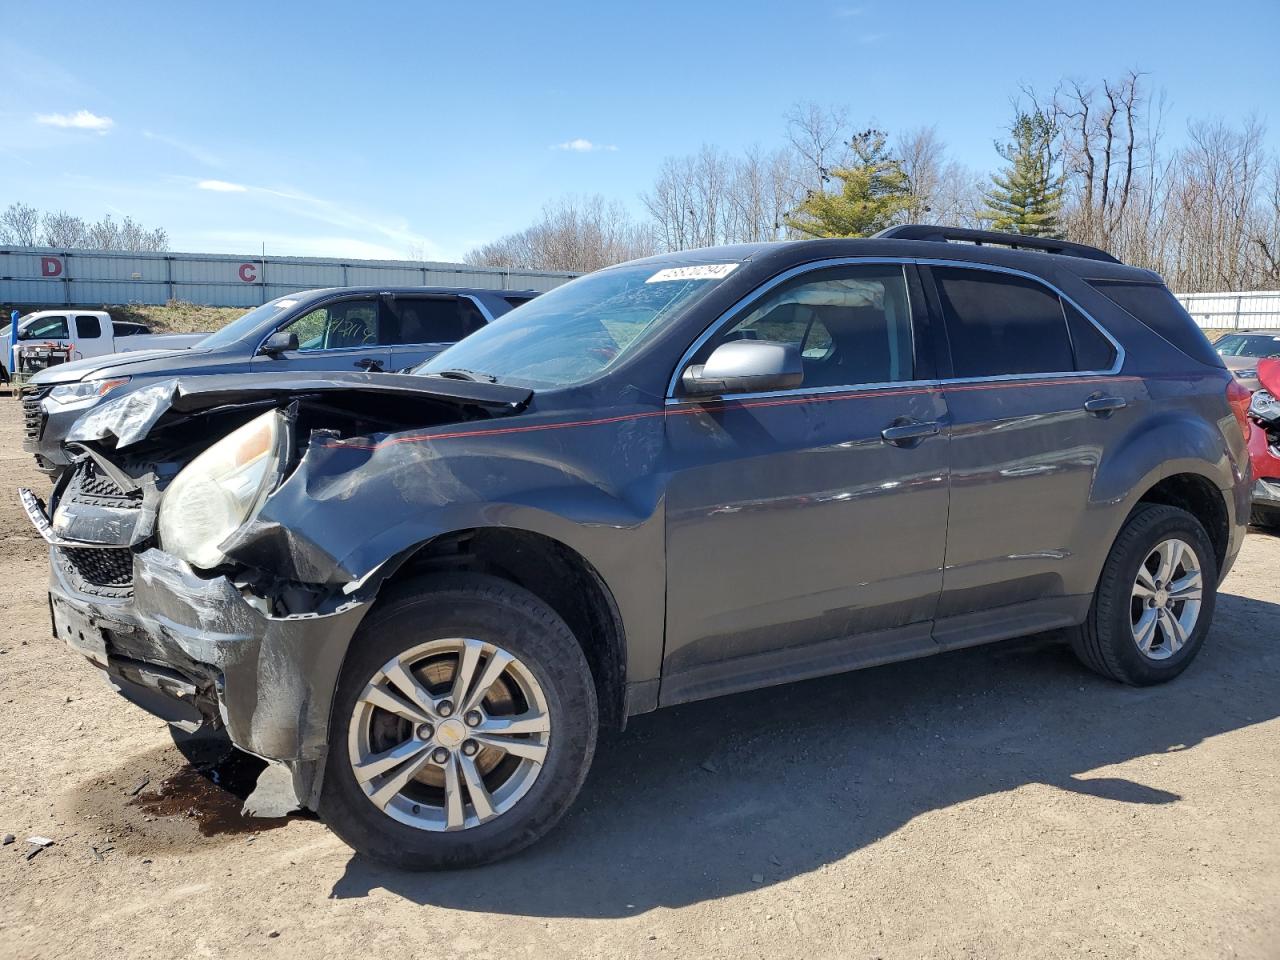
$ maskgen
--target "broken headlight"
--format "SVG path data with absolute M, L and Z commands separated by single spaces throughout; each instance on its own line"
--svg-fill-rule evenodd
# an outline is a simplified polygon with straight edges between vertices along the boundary
M 1273 422 L 1280 418 L 1280 402 L 1271 393 L 1263 388 L 1254 392 L 1250 401 L 1249 414 L 1254 417 L 1267 422 Z
M 158 532 L 162 548 L 198 568 L 209 569 L 217 566 L 226 559 L 220 548 L 227 538 L 255 515 L 278 479 L 282 460 L 282 414 L 272 411 L 249 422 L 204 451 L 181 471 L 165 492 L 159 512 Z

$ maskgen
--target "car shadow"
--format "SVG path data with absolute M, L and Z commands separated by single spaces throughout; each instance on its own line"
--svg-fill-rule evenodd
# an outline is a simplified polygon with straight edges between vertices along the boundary
M 550 835 L 509 861 L 449 874 L 405 874 L 354 855 L 330 893 L 333 898 L 358 898 L 378 887 L 420 904 L 539 917 L 616 917 L 728 896 L 820 868 L 892 833 L 916 816 L 986 795 L 1042 783 L 1116 804 L 1176 805 L 1182 797 L 1135 781 L 1089 771 L 1146 756 L 1191 749 L 1208 737 L 1280 717 L 1280 605 L 1223 594 L 1208 642 L 1195 664 L 1172 684 L 1135 690 L 1086 673 L 1059 636 L 1052 634 L 673 708 L 633 719 L 626 732 L 602 737 L 589 778 L 574 808 Z

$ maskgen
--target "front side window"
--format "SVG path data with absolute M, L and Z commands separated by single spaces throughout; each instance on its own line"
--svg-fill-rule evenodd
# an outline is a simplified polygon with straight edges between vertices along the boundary
M 1213 343 L 1214 348 L 1220 355 L 1263 358 L 1280 356 L 1280 335 L 1248 335 L 1230 334 L 1220 338 Z
M 809 273 L 785 283 L 748 308 L 746 314 L 700 350 L 694 362 L 704 362 L 716 345 L 733 340 L 751 339 L 793 344 L 801 354 L 804 373 L 802 388 L 811 388 L 906 381 L 914 378 L 914 352 L 907 287 L 901 266 L 870 265 L 826 269 Z
M 311 311 L 288 324 L 284 329 L 297 335 L 300 351 L 307 352 L 371 346 L 379 344 L 378 301 L 371 298 L 331 303 Z
M 1055 292 L 1030 279 L 988 271 L 934 266 L 933 273 L 945 315 L 955 377 L 966 378 L 1069 372 L 1078 369 L 1063 303 Z M 1081 315 L 1081 338 L 1092 324 Z M 1096 363 L 1099 350 L 1094 344 L 1088 359 Z M 1080 369 L 1099 369 L 1084 365 Z
M 675 321 L 738 267 L 736 263 L 703 263 L 670 259 L 655 264 L 639 262 L 602 270 L 571 281 L 510 312 L 414 369 L 415 374 L 466 376 L 539 389 L 571 386 L 592 380 L 638 347 L 658 328 Z
M 20 339 L 29 340 L 62 340 L 69 339 L 68 328 L 68 321 L 66 316 L 52 316 L 38 319 L 21 332 Z

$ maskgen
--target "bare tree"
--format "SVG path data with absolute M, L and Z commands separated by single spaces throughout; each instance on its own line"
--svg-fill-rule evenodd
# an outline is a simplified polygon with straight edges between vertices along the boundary
M 567 197 L 544 207 L 541 219 L 530 227 L 468 252 L 464 257 L 465 262 L 473 265 L 589 272 L 623 261 L 653 253 L 653 240 L 647 229 L 635 223 L 620 203 L 607 201 L 598 194 L 585 198 Z
M 19 202 L 13 202 L 0 215 L 0 242 L 8 245 L 23 246 L 34 246 L 39 232 L 40 214 L 36 208 Z
M 896 138 L 895 153 L 908 180 L 912 203 L 906 213 L 908 222 L 935 223 L 951 226 L 977 226 L 977 212 L 981 206 L 982 180 L 980 176 L 957 162 L 946 159 L 946 146 L 937 134 L 936 126 L 908 130 Z
M 43 214 L 41 221 L 40 244 L 48 247 L 85 248 L 90 246 L 86 224 L 82 219 L 62 211 Z
M 850 159 L 849 140 L 852 132 L 848 109 L 844 107 L 825 107 L 811 101 L 793 104 L 784 115 L 789 143 L 799 157 L 798 182 L 805 191 L 824 192 L 831 181 L 831 170 L 845 166 Z

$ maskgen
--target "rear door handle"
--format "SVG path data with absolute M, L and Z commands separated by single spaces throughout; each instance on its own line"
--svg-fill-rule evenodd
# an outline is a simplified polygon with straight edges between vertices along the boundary
M 383 362 L 373 358 L 365 358 L 360 360 L 355 361 L 354 366 L 369 372 L 383 372 Z
M 1101 416 L 1105 416 L 1116 410 L 1121 409 L 1127 406 L 1127 402 L 1123 397 L 1105 396 L 1089 398 L 1083 405 L 1084 409 L 1089 413 Z
M 887 427 L 881 431 L 881 436 L 886 442 L 902 446 L 911 446 L 913 442 L 939 433 L 942 425 L 938 422 L 913 422 Z

